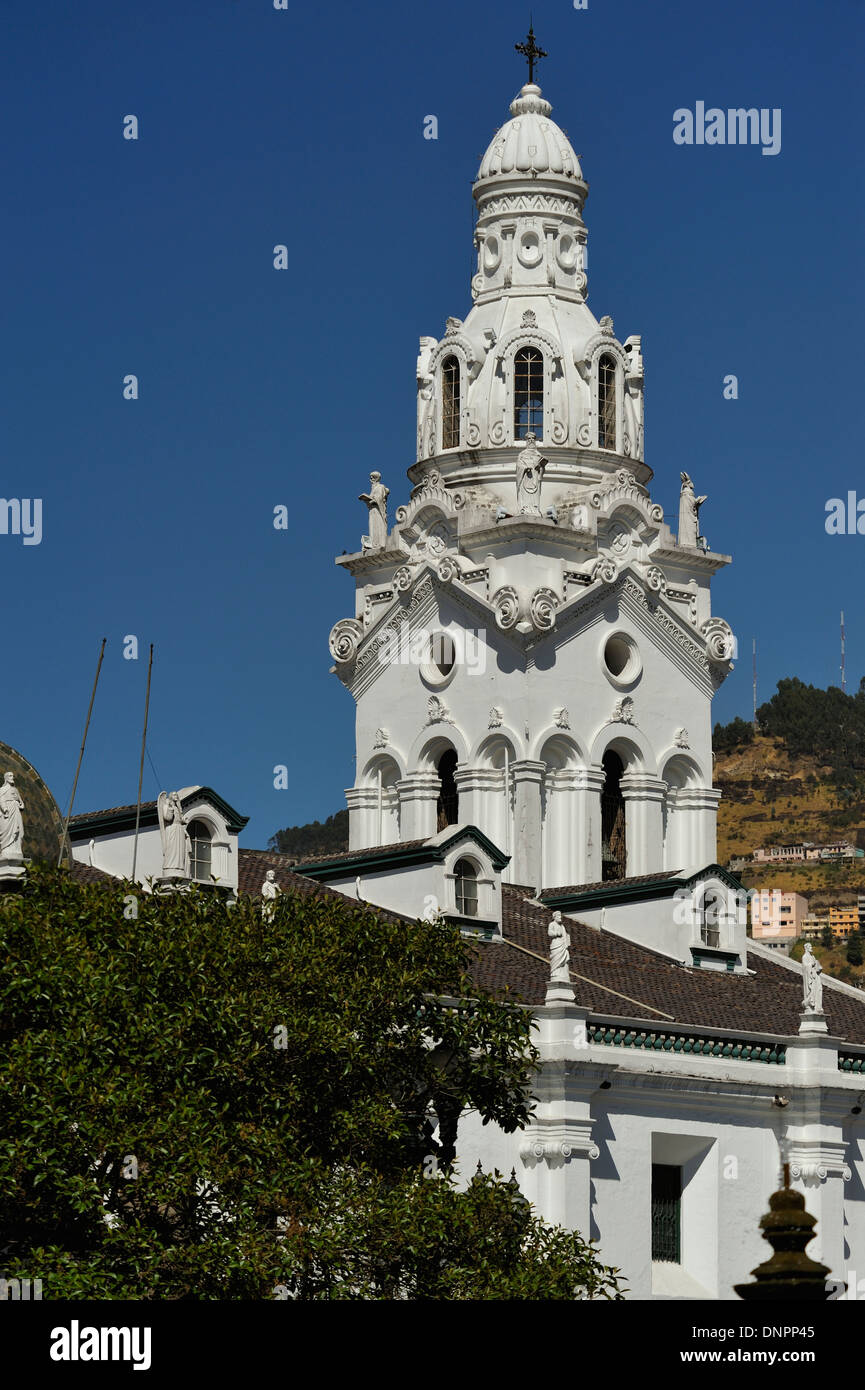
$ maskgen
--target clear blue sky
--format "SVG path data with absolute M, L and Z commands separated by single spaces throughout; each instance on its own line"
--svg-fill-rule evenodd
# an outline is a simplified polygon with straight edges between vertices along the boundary
M 472 179 L 480 156 L 524 78 L 513 44 L 526 33 L 529 6 L 457 2 L 272 6 L 272 0 L 95 0 L 48 6 L 5 0 L 1 64 L 4 308 L 0 346 L 2 495 L 43 499 L 43 543 L 0 535 L 4 621 L 0 736 L 31 759 L 65 807 L 101 637 L 109 638 L 76 810 L 135 801 L 147 644 L 156 643 L 150 750 L 143 794 L 204 781 L 252 818 L 243 842 L 263 846 L 275 829 L 340 810 L 353 776 L 354 704 L 329 668 L 328 629 L 353 611 L 352 585 L 332 556 L 357 548 L 366 513 L 356 498 L 376 466 L 399 504 L 414 455 L 416 340 L 470 309 Z M 673 513 L 683 467 L 710 498 L 701 516 L 712 547 L 736 558 L 715 584 L 715 608 L 737 631 L 744 657 L 716 699 L 716 719 L 750 711 L 750 638 L 759 642 L 761 699 L 787 674 L 824 685 L 838 680 L 838 610 L 847 609 L 849 686 L 865 671 L 865 621 L 861 602 L 865 536 L 827 537 L 825 500 L 864 487 L 858 326 L 863 317 L 862 65 L 865 7 L 857 0 L 696 3 L 594 0 L 581 12 L 564 0 L 532 0 L 543 87 L 589 178 L 589 301 L 596 315 L 613 314 L 618 337 L 642 333 L 647 375 L 647 452 L 657 497 Z M 673 111 L 694 105 L 782 108 L 782 151 L 673 144 Z M 289 532 L 272 529 L 273 506 L 293 505 Z M 293 270 L 272 269 L 273 244 L 288 244 Z M 122 660 L 122 637 L 139 636 L 141 660 Z M 291 789 L 273 790 L 273 766 L 290 765 Z M 140 400 L 122 400 L 125 374 L 140 377 Z M 739 400 L 722 399 L 724 374 L 739 376 Z M 122 139 L 122 117 L 139 117 L 139 141 Z M 439 140 L 422 139 L 424 115 L 438 115 Z

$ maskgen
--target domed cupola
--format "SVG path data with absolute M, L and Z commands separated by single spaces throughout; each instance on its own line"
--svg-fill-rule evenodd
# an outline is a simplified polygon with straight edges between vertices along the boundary
M 417 365 L 418 400 L 417 461 L 409 476 L 418 484 L 433 461 L 446 487 L 456 487 L 495 513 L 513 506 L 518 451 L 532 434 L 549 462 L 545 484 L 546 506 L 569 506 L 579 491 L 620 468 L 625 459 L 641 485 L 650 479 L 643 448 L 643 362 L 639 337 L 618 341 L 609 314 L 597 319 L 587 304 L 586 229 L 582 214 L 588 191 L 578 156 L 567 136 L 551 117 L 552 108 L 534 79 L 534 64 L 542 54 L 530 29 L 527 42 L 515 46 L 529 61 L 529 78 L 510 105 L 510 118 L 494 135 L 482 159 L 473 189 L 478 214 L 474 235 L 478 262 L 471 282 L 472 308 L 465 318 L 448 317 L 442 338 L 421 337 Z
M 553 107 L 542 96 L 540 87 L 532 83 L 523 86 L 518 96 L 509 106 L 513 117 L 494 136 L 481 162 L 477 177 L 478 186 L 489 179 L 526 181 L 544 174 L 582 183 L 582 173 L 578 158 L 564 132 L 549 118 Z M 586 185 L 581 192 L 585 198 Z

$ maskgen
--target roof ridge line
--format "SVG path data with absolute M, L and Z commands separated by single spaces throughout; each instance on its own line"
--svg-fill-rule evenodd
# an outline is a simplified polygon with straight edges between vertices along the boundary
M 671 1022 L 676 1022 L 676 1016 L 668 1014 L 664 1011 L 591 979 L 580 974 L 569 967 L 569 975 L 594 987 L 640 1007 L 645 1008 Z M 502 939 L 505 943 L 543 963 L 548 966 L 550 960 L 506 937 L 503 932 Z

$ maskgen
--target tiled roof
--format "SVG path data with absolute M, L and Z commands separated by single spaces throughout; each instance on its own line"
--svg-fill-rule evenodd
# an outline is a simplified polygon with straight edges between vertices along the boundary
M 70 865 L 69 871 L 71 876 L 75 881 L 86 884 L 110 883 L 114 884 L 118 882 L 117 878 L 94 866 L 85 864 L 73 859 Z
M 260 895 L 261 887 L 267 870 L 273 868 L 276 873 L 276 881 L 282 890 L 303 897 L 328 898 L 337 900 L 344 904 L 370 906 L 365 903 L 359 904 L 354 897 L 322 885 L 311 879 L 292 871 L 293 857 L 282 855 L 276 852 L 239 848 L 238 853 L 238 893 L 256 897 Z M 376 914 L 392 921 L 406 922 L 410 920 L 399 914 L 374 907 Z
M 428 839 L 416 839 L 407 841 L 400 841 L 372 848 L 320 853 L 300 858 L 296 856 L 279 856 L 285 863 L 332 864 L 348 863 L 355 859 L 366 861 L 380 857 L 388 857 L 395 852 L 404 851 L 420 848 L 428 843 Z
M 679 875 L 680 870 L 668 870 L 649 874 L 629 877 L 618 880 L 547 888 L 543 889 L 541 895 L 542 899 L 582 894 L 646 884 L 664 882 Z
M 680 965 L 665 956 L 605 931 L 599 931 L 569 919 L 571 976 L 577 1003 L 598 1017 L 641 1019 L 661 1025 L 730 1030 L 749 1034 L 792 1035 L 798 1032 L 802 995 L 801 972 L 749 948 L 748 965 L 754 974 L 743 975 Z M 532 889 L 502 884 L 502 939 L 473 945 L 472 977 L 486 989 L 532 1007 L 544 1003 L 549 973 L 549 906 L 529 900 Z M 239 891 L 257 896 L 267 868 L 274 868 L 283 891 L 355 904 L 354 897 L 323 886 L 291 870 L 292 858 L 269 851 L 239 850 Z M 860 999 L 824 978 L 823 1000 L 830 1034 L 865 1046 L 865 995 Z M 389 920 L 409 921 L 397 913 L 374 909 Z
M 73 815 L 70 820 L 70 827 L 86 824 L 104 817 L 129 813 L 134 813 L 136 809 L 136 802 L 129 805 L 119 806 Z M 157 803 L 154 799 L 153 801 L 142 801 L 141 806 L 142 812 L 156 809 Z
M 577 1002 L 599 1016 L 610 1016 L 757 1033 L 790 1035 L 798 1032 L 802 995 L 801 973 L 749 950 L 748 967 L 756 973 L 747 975 L 680 966 L 668 958 L 615 935 L 569 920 L 571 974 Z M 548 907 L 529 902 L 510 885 L 503 885 L 503 943 L 479 944 L 473 972 L 477 981 L 496 993 L 509 987 L 511 996 L 528 1005 L 543 1004 L 549 972 Z M 856 1044 L 865 1043 L 865 1002 L 826 981 L 822 997 L 830 1033 Z

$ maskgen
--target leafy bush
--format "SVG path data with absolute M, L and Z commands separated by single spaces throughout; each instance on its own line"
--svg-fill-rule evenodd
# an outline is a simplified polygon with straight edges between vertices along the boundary
M 42 1278 L 45 1298 L 244 1299 L 295 1297 L 431 1298 L 616 1296 L 616 1279 L 581 1236 L 544 1225 L 512 1187 L 493 1174 L 459 1192 L 451 1174 L 458 1115 L 468 1107 L 510 1132 L 524 1125 L 532 1105 L 527 1089 L 535 1058 L 529 1013 L 482 994 L 467 975 L 467 948 L 456 928 L 391 921 L 336 897 L 283 895 L 269 921 L 250 900 L 230 908 L 222 897 L 200 890 L 154 898 L 127 884 L 80 887 L 63 872 L 34 869 L 26 896 L 5 899 L 0 914 L 0 1147 L 0 1224 L 4 1278 Z

